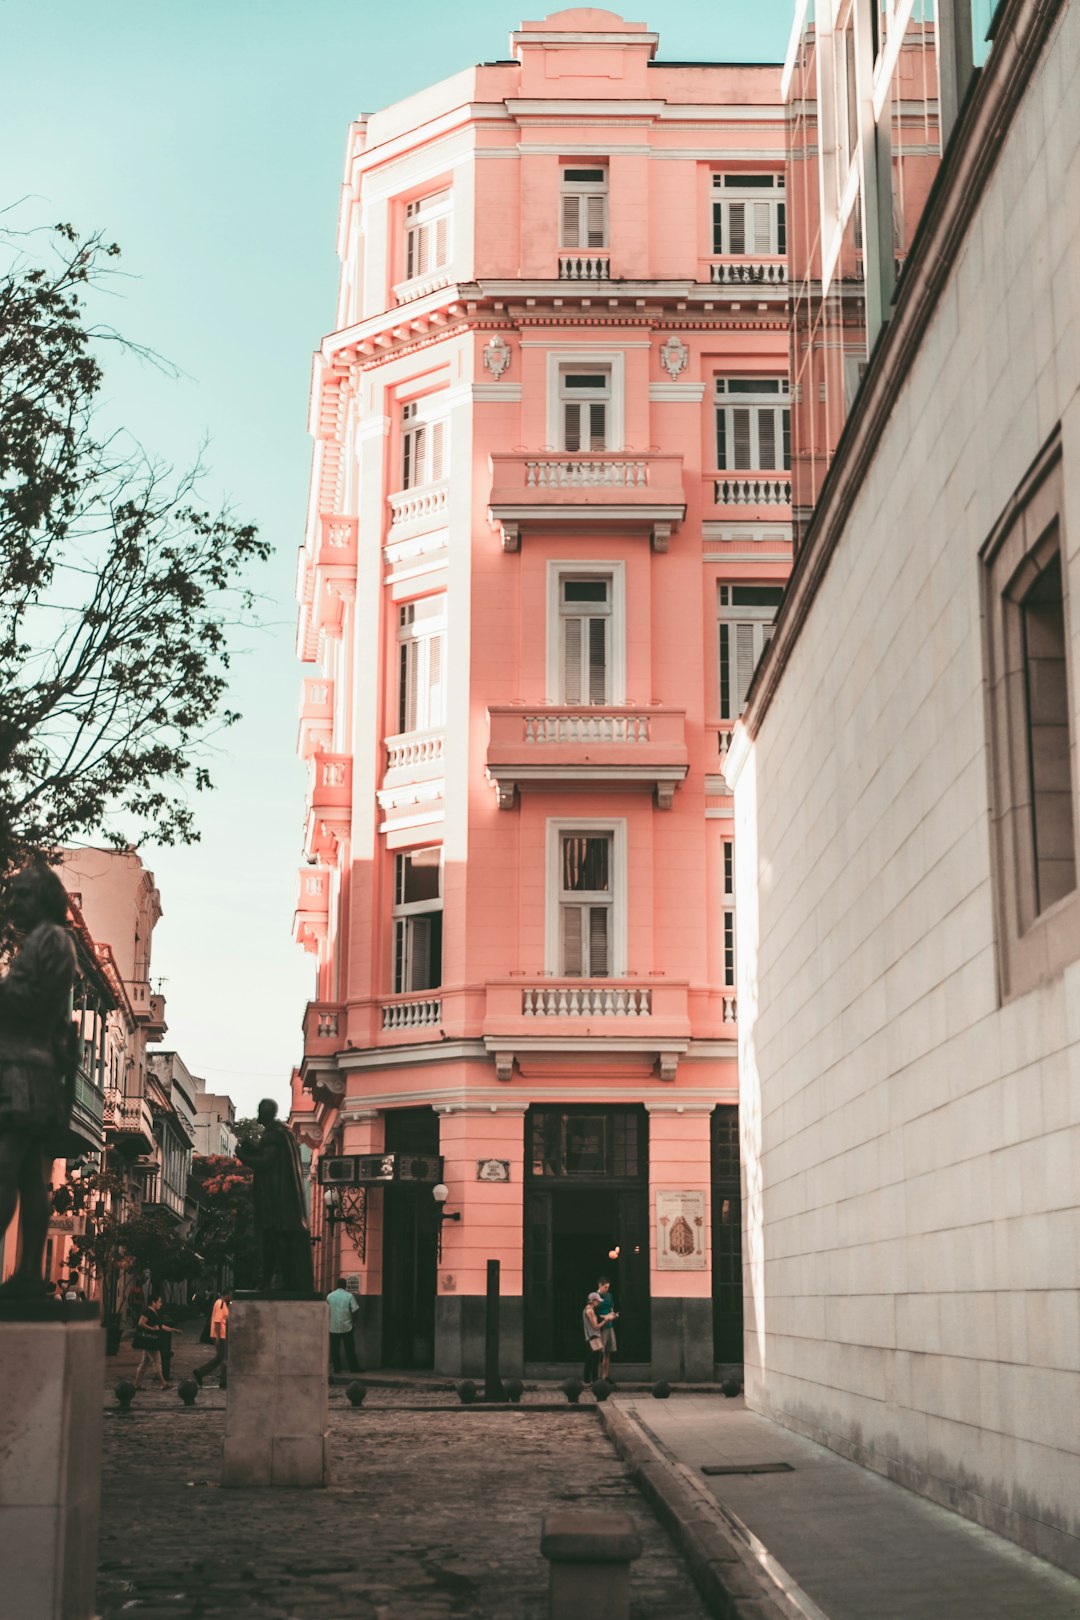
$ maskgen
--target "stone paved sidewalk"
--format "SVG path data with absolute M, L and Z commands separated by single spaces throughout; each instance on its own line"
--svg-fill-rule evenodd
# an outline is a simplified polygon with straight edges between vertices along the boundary
M 334 1486 L 326 1491 L 225 1491 L 218 1486 L 224 1417 L 223 1398 L 185 1410 L 174 1394 L 143 1391 L 131 1416 L 106 1416 L 98 1602 L 102 1620 L 240 1615 L 245 1620 L 333 1616 L 335 1620 L 429 1620 L 461 1615 L 483 1620 L 546 1620 L 547 1565 L 538 1552 L 541 1520 L 549 1508 L 576 1503 L 632 1513 L 646 1548 L 634 1569 L 634 1620 L 705 1620 L 705 1613 L 682 1562 L 634 1487 L 592 1412 L 402 1411 L 375 1402 L 356 1412 L 335 1398 L 331 1411 Z

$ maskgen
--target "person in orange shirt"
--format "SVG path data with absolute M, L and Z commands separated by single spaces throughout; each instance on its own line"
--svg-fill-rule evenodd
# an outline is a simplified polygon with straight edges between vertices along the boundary
M 204 1377 L 218 1368 L 224 1368 L 227 1360 L 227 1328 L 231 1295 L 226 1292 L 218 1296 L 212 1308 L 210 1322 L 210 1338 L 215 1354 L 211 1360 L 193 1370 L 193 1376 L 197 1384 L 201 1387 Z

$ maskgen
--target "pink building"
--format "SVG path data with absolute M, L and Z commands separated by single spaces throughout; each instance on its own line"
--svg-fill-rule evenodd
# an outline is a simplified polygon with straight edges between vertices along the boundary
M 742 1357 L 732 820 L 720 763 L 791 563 L 784 121 L 777 67 L 663 63 L 647 26 L 587 8 L 522 25 L 505 60 L 471 68 L 349 129 L 338 238 L 341 278 L 336 327 L 315 356 L 310 422 L 315 444 L 309 520 L 299 568 L 299 654 L 307 663 L 299 738 L 311 775 L 296 936 L 318 959 L 292 1119 L 314 1151 L 316 1229 L 325 1279 L 344 1271 L 357 1279 L 365 1363 L 474 1371 L 482 1364 L 486 1261 L 501 1261 L 503 1369 L 581 1362 L 584 1293 L 607 1271 L 619 1306 L 621 1360 L 662 1376 L 701 1377 Z

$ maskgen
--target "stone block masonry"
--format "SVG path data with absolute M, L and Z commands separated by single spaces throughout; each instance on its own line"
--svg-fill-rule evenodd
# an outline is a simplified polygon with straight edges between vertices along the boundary
M 230 1313 L 230 1356 L 222 1484 L 232 1487 L 292 1486 L 321 1487 L 328 1483 L 327 1307 L 322 1300 L 237 1299 Z

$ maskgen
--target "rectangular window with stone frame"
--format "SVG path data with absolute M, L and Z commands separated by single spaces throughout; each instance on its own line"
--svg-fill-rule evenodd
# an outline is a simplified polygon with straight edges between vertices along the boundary
M 405 994 L 440 987 L 442 978 L 442 852 L 440 846 L 427 846 L 396 854 L 394 870 L 394 962 L 393 985 L 395 994 Z
M 1010 1000 L 1054 976 L 1080 956 L 1080 890 L 1077 886 L 1079 834 L 1077 811 L 1078 672 L 1071 665 L 1077 643 L 1075 558 L 1071 574 L 1064 530 L 1062 455 L 1059 432 L 1055 432 L 1012 498 L 981 551 L 993 876 L 1001 999 Z

